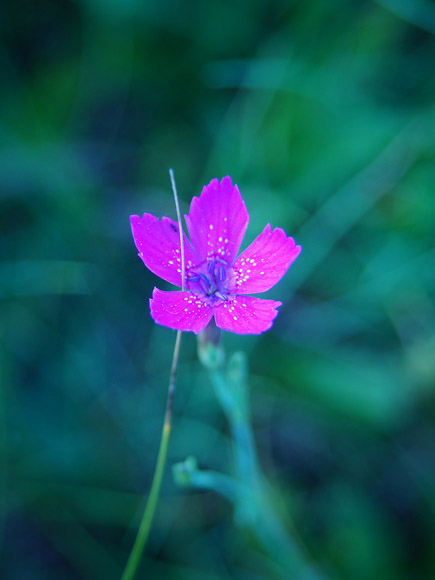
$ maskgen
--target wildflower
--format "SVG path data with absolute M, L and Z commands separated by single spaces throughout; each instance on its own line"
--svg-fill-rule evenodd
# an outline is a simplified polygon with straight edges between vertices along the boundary
M 253 297 L 247 294 L 267 291 L 281 279 L 301 251 L 301 247 L 280 228 L 273 229 L 269 223 L 260 235 L 236 258 L 249 221 L 249 216 L 237 185 L 233 186 L 231 179 L 229 175 L 221 180 L 214 179 L 204 187 L 200 197 L 192 198 L 189 214 L 185 216 L 190 243 L 184 233 L 185 279 L 185 291 L 165 291 L 155 288 L 150 303 L 151 317 L 159 324 L 174 329 L 199 333 L 206 327 L 214 315 L 216 325 L 224 330 L 241 334 L 259 334 L 270 328 L 281 302 Z M 165 216 L 161 221 L 153 215 L 146 213 L 142 216 L 130 216 L 134 240 L 142 260 L 153 273 L 176 286 L 182 287 L 182 269 L 179 228 L 178 223 Z

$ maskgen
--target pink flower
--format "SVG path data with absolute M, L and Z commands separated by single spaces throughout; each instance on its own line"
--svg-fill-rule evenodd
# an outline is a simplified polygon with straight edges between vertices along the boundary
M 233 186 L 231 179 L 228 175 L 220 181 L 214 178 L 203 190 L 200 197 L 192 199 L 190 213 L 185 218 L 190 240 L 184 235 L 185 275 L 185 291 L 163 291 L 155 288 L 150 303 L 151 315 L 157 323 L 170 328 L 185 331 L 201 332 L 214 317 L 217 326 L 226 331 L 243 334 L 258 334 L 270 329 L 281 302 L 253 297 L 246 294 L 266 292 L 281 279 L 301 251 L 301 247 L 280 228 L 273 229 L 269 223 L 260 235 L 236 258 L 249 221 L 249 216 L 237 185 Z M 147 267 L 156 275 L 177 286 L 182 287 L 180 241 L 178 223 L 165 216 L 161 220 L 146 212 L 143 217 L 131 216 L 132 233 L 139 255 Z

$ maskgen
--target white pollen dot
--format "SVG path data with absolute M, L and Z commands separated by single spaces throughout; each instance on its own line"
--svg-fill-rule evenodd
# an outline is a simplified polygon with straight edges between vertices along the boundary
M 189 310 L 186 308 L 183 310 L 186 312 Z
M 233 320 L 237 320 L 237 317 L 236 316 L 232 317 L 235 319 Z
M 221 237 L 220 236 L 218 241 L 221 242 L 222 242 L 223 238 Z
M 209 227 L 211 231 L 212 229 L 213 231 L 213 226 L 211 223 Z
M 264 275 L 264 274 L 263 270 L 261 273 L 260 271 L 260 275 Z
M 227 242 L 229 241 L 227 237 L 225 240 L 225 243 L 229 243 Z
M 169 264 L 173 265 L 174 262 L 173 261 L 169 261 Z

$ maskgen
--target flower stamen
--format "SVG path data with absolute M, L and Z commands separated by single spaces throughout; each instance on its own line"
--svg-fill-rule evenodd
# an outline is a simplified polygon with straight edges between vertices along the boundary
M 205 298 L 206 302 L 216 304 L 216 301 L 221 301 L 228 302 L 228 292 L 227 273 L 228 263 L 223 259 L 216 257 L 210 257 L 207 261 L 194 267 L 194 271 L 187 275 L 188 289 L 192 292 L 203 299 Z

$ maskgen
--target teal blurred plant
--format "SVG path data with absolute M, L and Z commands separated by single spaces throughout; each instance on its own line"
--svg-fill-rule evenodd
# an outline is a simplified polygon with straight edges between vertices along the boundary
M 237 526 L 250 531 L 266 554 L 272 559 L 282 578 L 317 579 L 321 576 L 309 563 L 297 541 L 284 527 L 273 505 L 270 486 L 259 465 L 250 416 L 248 377 L 248 362 L 246 354 L 242 352 L 234 352 L 226 362 L 224 352 L 219 343 L 219 329 L 210 324 L 198 337 L 198 356 L 201 363 L 207 371 L 217 399 L 228 422 L 231 434 L 235 463 L 235 472 L 233 476 L 214 471 L 200 469 L 195 458 L 191 456 L 184 461 L 173 466 L 174 481 L 181 486 L 213 491 L 220 494 L 234 505 L 234 519 Z

